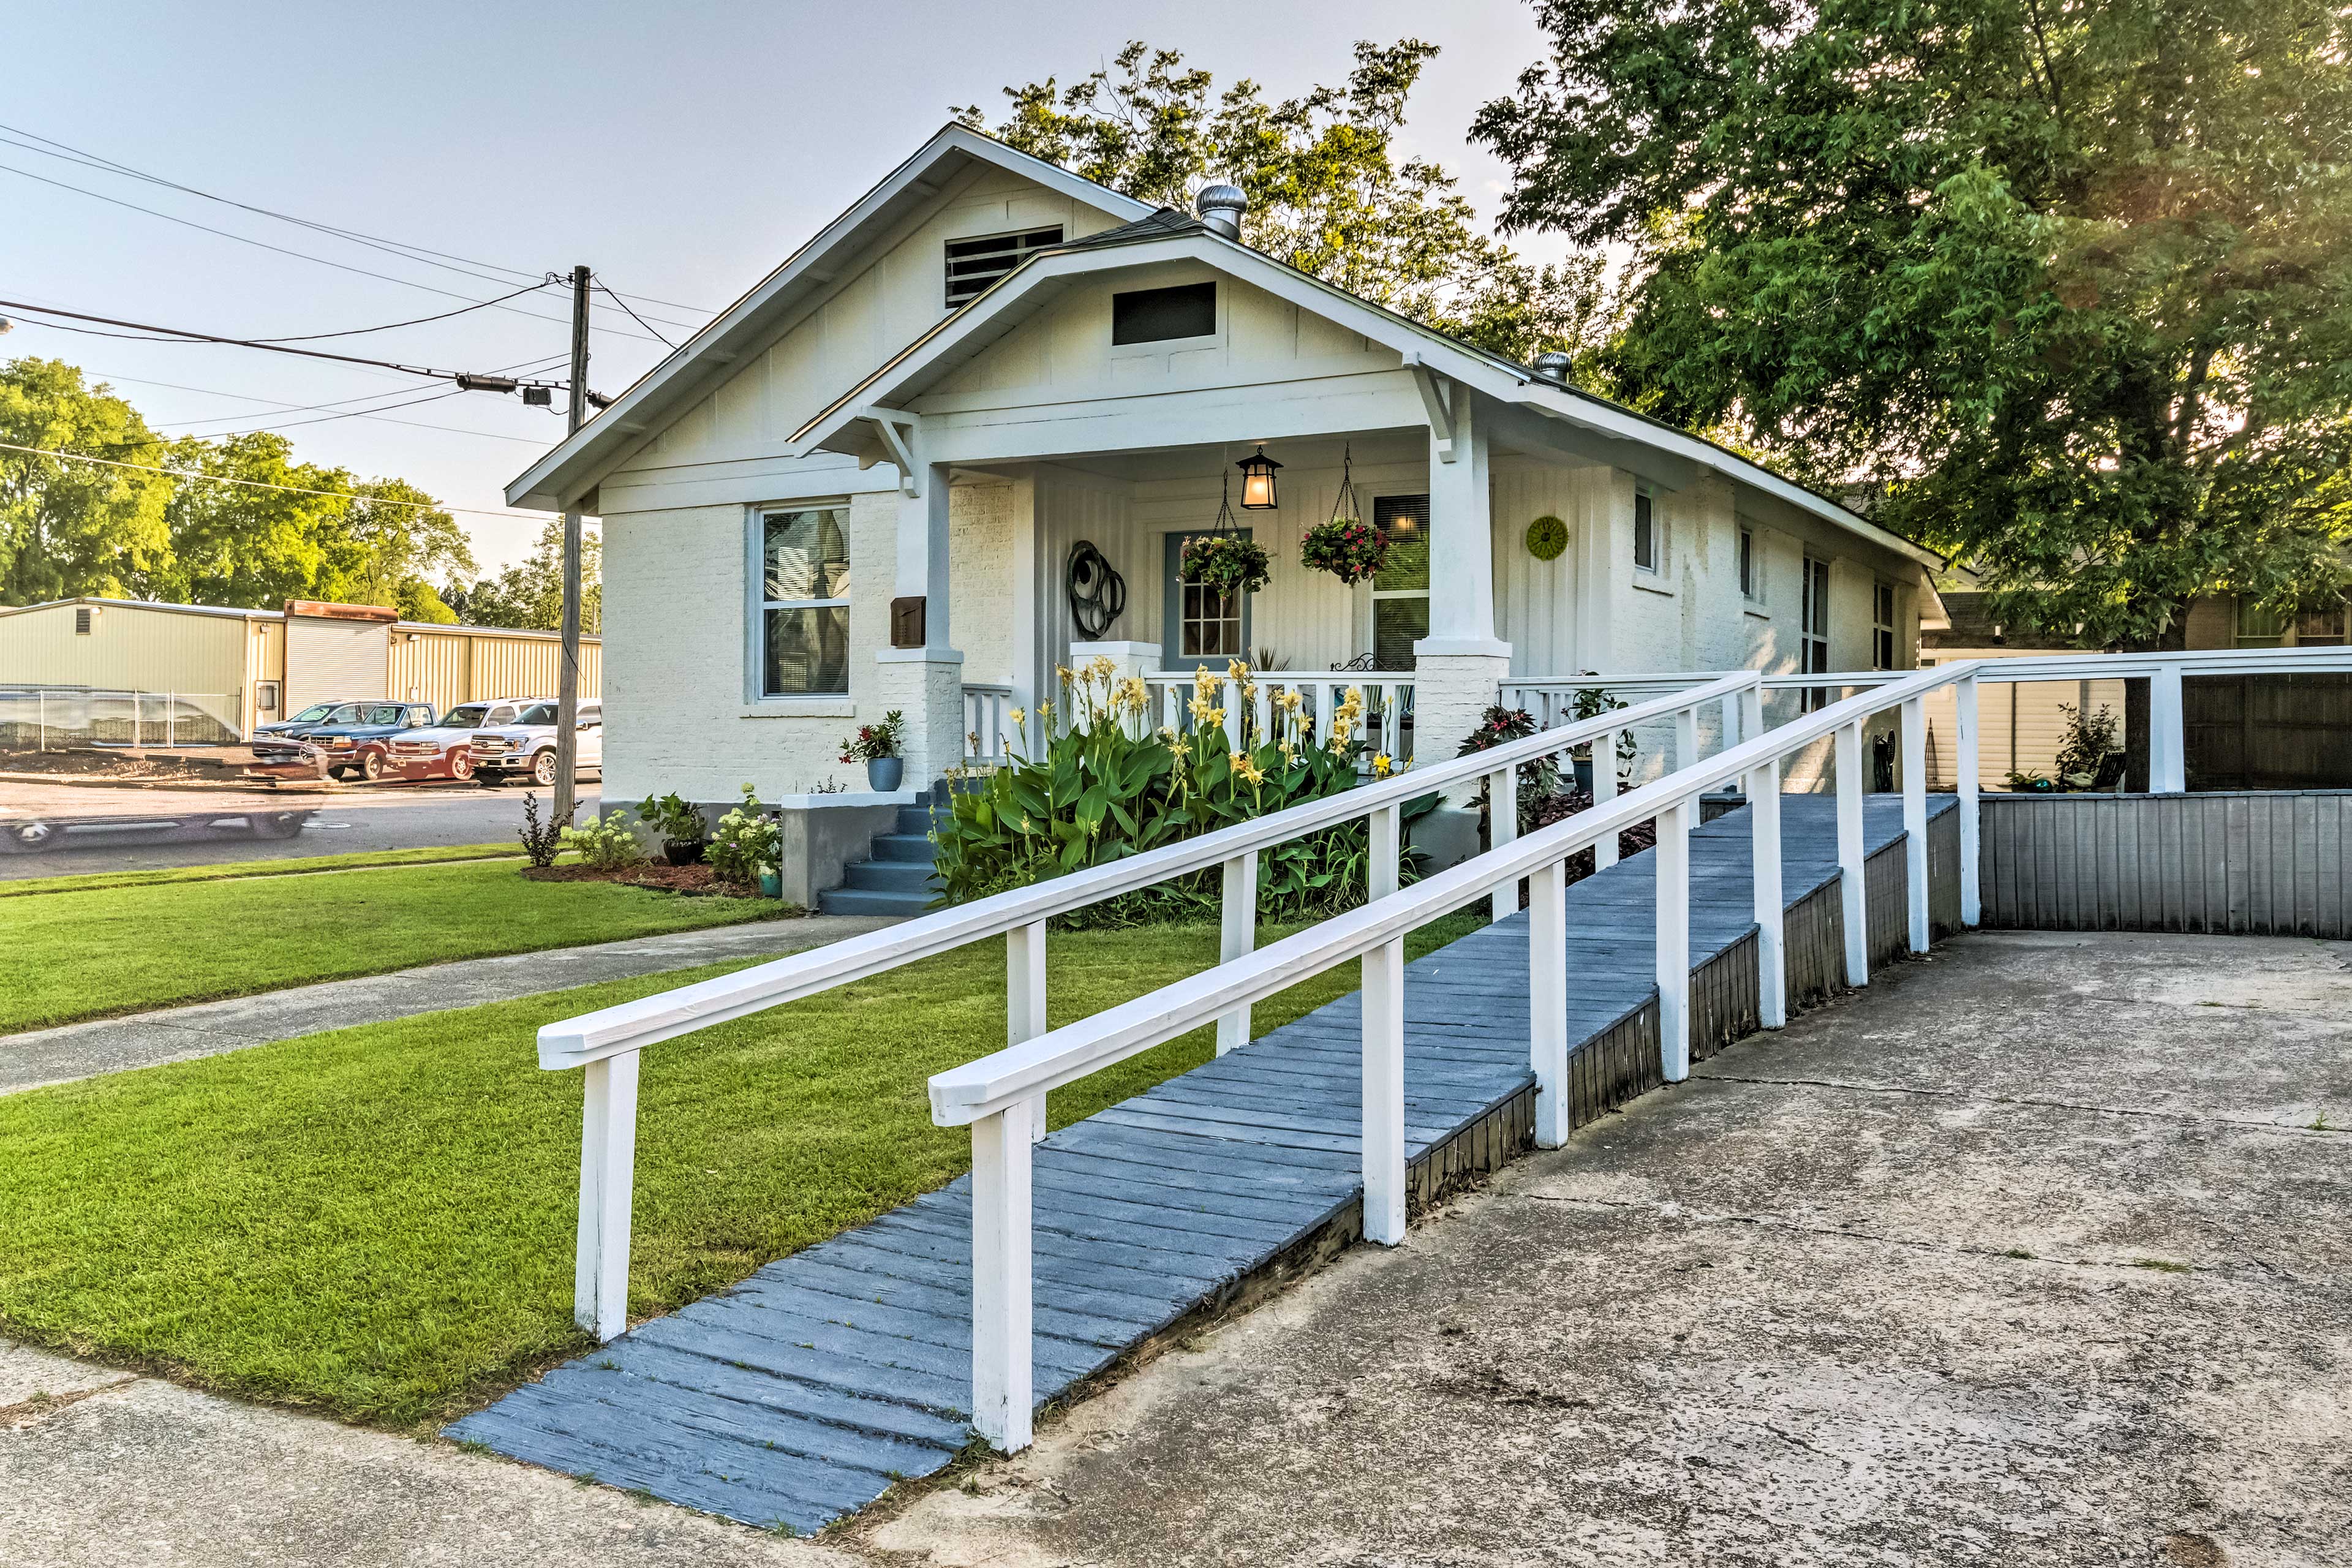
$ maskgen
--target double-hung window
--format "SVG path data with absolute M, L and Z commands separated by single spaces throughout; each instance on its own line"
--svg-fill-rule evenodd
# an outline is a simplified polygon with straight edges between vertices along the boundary
M 820 506 L 762 510 L 757 517 L 759 691 L 763 698 L 847 694 L 850 591 L 846 508 Z
M 1763 603 L 1762 566 L 1754 528 L 1743 523 L 1738 526 L 1737 555 L 1738 584 L 1743 600 L 1750 606 Z
M 1896 668 L 1898 641 L 1896 634 L 1895 587 L 1891 584 L 1880 580 L 1874 584 L 1873 646 L 1874 669 L 1892 670 Z
M 1633 532 L 1633 562 L 1636 571 L 1654 574 L 1662 571 L 1663 548 L 1652 494 L 1645 489 L 1637 489 L 1634 499 Z
M 1829 616 L 1830 563 L 1810 556 L 1804 557 L 1800 625 L 1801 673 L 1824 673 L 1830 669 Z M 1808 712 L 1828 705 L 1831 696 L 1828 687 L 1806 688 L 1802 706 Z

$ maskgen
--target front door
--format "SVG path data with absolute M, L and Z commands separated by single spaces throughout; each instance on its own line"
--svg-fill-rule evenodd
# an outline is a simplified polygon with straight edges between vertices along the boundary
M 1222 668 L 1229 659 L 1248 658 L 1249 595 L 1223 591 L 1186 582 L 1181 577 L 1181 550 L 1188 532 L 1170 532 L 1164 539 L 1163 668 L 1187 669 L 1208 664 Z M 1250 530 L 1238 530 L 1241 537 L 1249 538 Z

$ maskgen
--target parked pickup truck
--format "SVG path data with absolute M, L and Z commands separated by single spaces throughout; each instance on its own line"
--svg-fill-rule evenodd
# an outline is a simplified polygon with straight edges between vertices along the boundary
M 524 710 L 540 700 L 522 697 L 467 701 L 453 707 L 434 724 L 400 731 L 387 741 L 384 763 L 388 775 L 412 781 L 445 778 L 466 780 L 475 775 L 470 746 L 475 731 L 516 724 Z
M 522 775 L 540 786 L 551 786 L 556 779 L 557 703 L 551 699 L 529 701 L 510 724 L 475 731 L 470 742 L 471 759 L 478 781 L 486 785 L 498 785 L 510 776 Z M 590 700 L 579 703 L 576 757 L 579 769 L 601 774 L 602 721 L 600 702 Z
M 251 735 L 256 741 L 273 736 L 294 736 L 308 729 L 330 723 L 337 709 L 356 708 L 356 700 L 315 702 L 299 712 L 282 719 L 257 725 Z
M 394 734 L 435 722 L 435 711 L 429 705 L 394 701 L 362 701 L 337 705 L 322 722 L 294 726 L 255 741 L 250 748 L 259 767 L 281 769 L 293 763 L 314 760 L 329 776 L 341 779 L 356 774 L 373 783 L 385 774 L 386 744 Z

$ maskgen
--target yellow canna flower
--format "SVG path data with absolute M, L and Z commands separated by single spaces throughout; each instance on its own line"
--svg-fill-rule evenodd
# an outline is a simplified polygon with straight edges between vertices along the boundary
M 1012 722 L 1017 726 L 1024 724 L 1026 718 L 1026 710 L 1019 707 L 1011 709 L 1009 716 Z
M 1374 756 L 1371 763 L 1373 774 L 1376 778 L 1387 778 L 1394 768 L 1391 760 L 1385 752 Z

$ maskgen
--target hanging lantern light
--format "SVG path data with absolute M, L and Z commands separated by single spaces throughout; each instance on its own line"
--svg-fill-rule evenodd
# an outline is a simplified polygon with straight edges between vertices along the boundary
M 1276 510 L 1278 506 L 1276 471 L 1283 465 L 1265 456 L 1262 442 L 1253 456 L 1238 461 L 1236 465 L 1244 475 L 1244 490 L 1240 504 L 1244 510 Z

